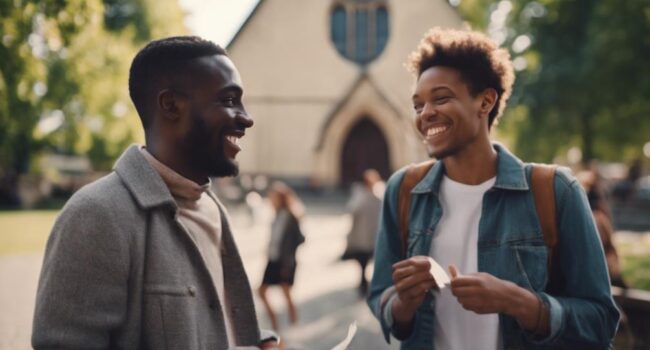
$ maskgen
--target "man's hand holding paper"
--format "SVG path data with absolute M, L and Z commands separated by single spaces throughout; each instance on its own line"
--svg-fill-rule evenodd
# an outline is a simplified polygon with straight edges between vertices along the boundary
M 428 291 L 432 289 L 438 290 L 448 284 L 450 280 L 442 267 L 430 257 L 426 256 L 415 256 L 399 262 L 393 265 L 393 281 L 398 296 L 394 302 L 392 307 L 393 317 L 397 324 L 403 326 L 408 329 L 416 311 L 423 301 Z
M 530 331 L 536 330 L 544 334 L 548 331 L 544 324 L 540 329 L 540 319 L 548 317 L 548 310 L 544 310 L 542 303 L 533 293 L 516 285 L 512 282 L 500 279 L 490 274 L 481 272 L 461 276 L 454 265 L 450 265 L 449 270 L 451 277 L 451 290 L 453 294 L 464 309 L 480 314 L 502 313 L 514 317 L 523 328 Z
M 508 297 L 512 283 L 498 278 L 487 273 L 476 273 L 465 275 L 461 275 L 457 270 L 455 266 L 451 264 L 449 271 L 452 277 L 451 284 L 451 292 L 458 300 L 464 309 L 480 314 L 484 314 L 505 312 L 508 307 Z

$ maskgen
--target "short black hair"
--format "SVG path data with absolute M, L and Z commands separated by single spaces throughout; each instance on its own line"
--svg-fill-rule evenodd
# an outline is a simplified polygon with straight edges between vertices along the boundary
M 501 114 L 511 93 L 515 77 L 513 68 L 508 51 L 500 47 L 482 32 L 434 28 L 425 34 L 418 47 L 409 57 L 409 69 L 419 78 L 424 71 L 435 66 L 442 66 L 457 69 L 460 73 L 462 78 L 468 86 L 470 93 L 474 96 L 489 88 L 496 90 L 498 97 L 495 106 L 490 113 L 488 119 L 488 126 L 491 127 Z
M 145 129 L 149 126 L 152 100 L 152 95 L 156 93 L 162 79 L 169 78 L 177 74 L 183 74 L 183 67 L 188 61 L 202 57 L 216 55 L 227 55 L 224 49 L 210 41 L 196 36 L 175 36 L 149 42 L 145 47 L 140 50 L 133 60 L 130 68 L 129 81 L 129 93 Z

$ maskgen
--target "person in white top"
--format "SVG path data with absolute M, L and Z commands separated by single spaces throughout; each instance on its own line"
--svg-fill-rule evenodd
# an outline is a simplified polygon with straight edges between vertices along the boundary
M 531 183 L 533 165 L 522 162 L 501 145 L 490 142 L 490 131 L 503 111 L 514 81 L 514 70 L 508 52 L 481 32 L 434 28 L 424 36 L 409 62 L 416 81 L 412 97 L 416 126 L 430 157 L 438 160 L 399 170 L 388 181 L 375 249 L 375 267 L 367 303 L 379 321 L 386 340 L 392 335 L 401 341 L 401 349 L 462 350 L 466 349 L 499 350 L 504 349 L 603 349 L 609 347 L 617 327 L 619 314 L 613 302 L 603 253 L 584 193 L 568 170 L 548 168 L 552 187 L 545 188 L 549 197 L 536 202 Z M 544 230 L 537 212 L 538 204 L 553 204 L 557 233 L 547 246 L 550 230 Z M 444 276 L 445 267 L 449 269 L 450 280 Z
M 497 154 L 489 139 L 489 130 L 509 95 L 513 79 L 511 64 L 506 56 L 478 33 L 433 30 L 411 57 L 413 66 L 418 75 L 412 102 L 416 115 L 416 125 L 424 137 L 423 141 L 430 156 L 441 160 L 444 164 L 444 175 L 440 186 L 439 201 L 443 212 L 433 234 L 429 255 L 442 266 L 449 266 L 452 277 L 451 287 L 442 289 L 435 299 L 433 333 L 433 348 L 437 350 L 468 349 L 501 350 L 499 313 L 503 311 L 500 307 L 507 298 L 517 299 L 529 311 L 515 315 L 524 329 L 536 330 L 541 309 L 536 296 L 523 288 L 515 289 L 507 296 L 509 283 L 478 273 L 478 234 L 484 195 L 495 183 L 497 171 Z M 422 295 L 413 295 L 414 290 L 434 288 L 432 276 L 428 274 L 429 265 L 424 256 L 415 256 L 396 264 L 393 277 L 398 296 L 392 306 L 392 315 L 397 329 L 410 327 L 416 309 L 423 301 Z M 481 66 L 481 57 L 489 63 L 487 68 Z M 488 295 L 490 289 L 504 291 Z M 461 70 L 466 66 L 473 66 L 467 71 Z M 492 300 L 485 299 L 487 295 L 494 296 Z
M 447 176 L 443 176 L 440 187 L 439 198 L 442 209 L 442 216 L 436 228 L 430 250 L 430 256 L 442 266 L 454 265 L 466 274 L 478 273 L 478 228 L 482 210 L 483 196 L 495 183 L 496 176 L 476 185 L 468 185 L 453 180 Z M 464 309 L 453 294 L 451 288 L 443 288 L 437 296 L 435 305 L 434 336 L 435 349 L 502 349 L 499 340 L 499 320 L 497 314 L 478 315 L 471 311 Z

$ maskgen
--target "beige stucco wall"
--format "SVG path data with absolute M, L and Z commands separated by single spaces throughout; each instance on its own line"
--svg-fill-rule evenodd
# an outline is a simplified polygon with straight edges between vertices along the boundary
M 361 84 L 362 89 L 349 108 L 340 111 L 325 129 L 326 119 L 350 90 L 360 75 L 359 67 L 339 56 L 330 39 L 330 14 L 332 0 L 264 0 L 230 47 L 229 54 L 241 72 L 245 90 L 244 102 L 256 123 L 242 142 L 243 152 L 238 156 L 242 172 L 269 174 L 275 176 L 298 177 L 315 177 L 329 184 L 337 181 L 341 147 L 355 119 L 366 113 L 370 114 L 385 134 L 391 153 L 391 167 L 395 169 L 424 157 L 424 152 L 413 128 L 410 101 L 412 78 L 403 66 L 409 52 L 414 49 L 423 33 L 434 25 L 460 27 L 461 21 L 452 8 L 442 0 L 392 0 L 388 2 L 390 33 L 388 44 L 381 56 L 369 66 L 369 73 L 375 85 L 398 111 L 398 115 L 371 89 Z M 329 143 L 317 150 L 317 143 L 323 134 L 328 135 Z
M 239 68 L 246 85 L 248 95 L 256 98 L 273 96 L 277 97 L 294 98 L 298 97 L 339 98 L 341 91 L 355 80 L 357 73 L 356 65 L 340 58 L 329 39 L 329 15 L 331 0 L 261 0 L 259 7 L 239 36 L 229 47 L 230 56 Z

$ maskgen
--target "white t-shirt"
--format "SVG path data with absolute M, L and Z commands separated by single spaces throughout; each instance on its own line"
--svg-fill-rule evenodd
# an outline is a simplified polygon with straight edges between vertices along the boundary
M 442 216 L 436 228 L 429 255 L 445 269 L 451 264 L 456 265 L 461 274 L 474 273 L 478 271 L 478 227 L 482 209 L 483 195 L 495 184 L 496 178 L 492 178 L 479 185 L 467 185 L 456 182 L 444 175 L 441 184 L 439 197 L 443 212 Z M 479 315 L 471 311 L 465 310 L 451 292 L 451 288 L 447 287 L 436 295 L 435 305 L 434 344 L 436 350 L 474 349 L 497 350 L 502 349 L 498 314 Z

